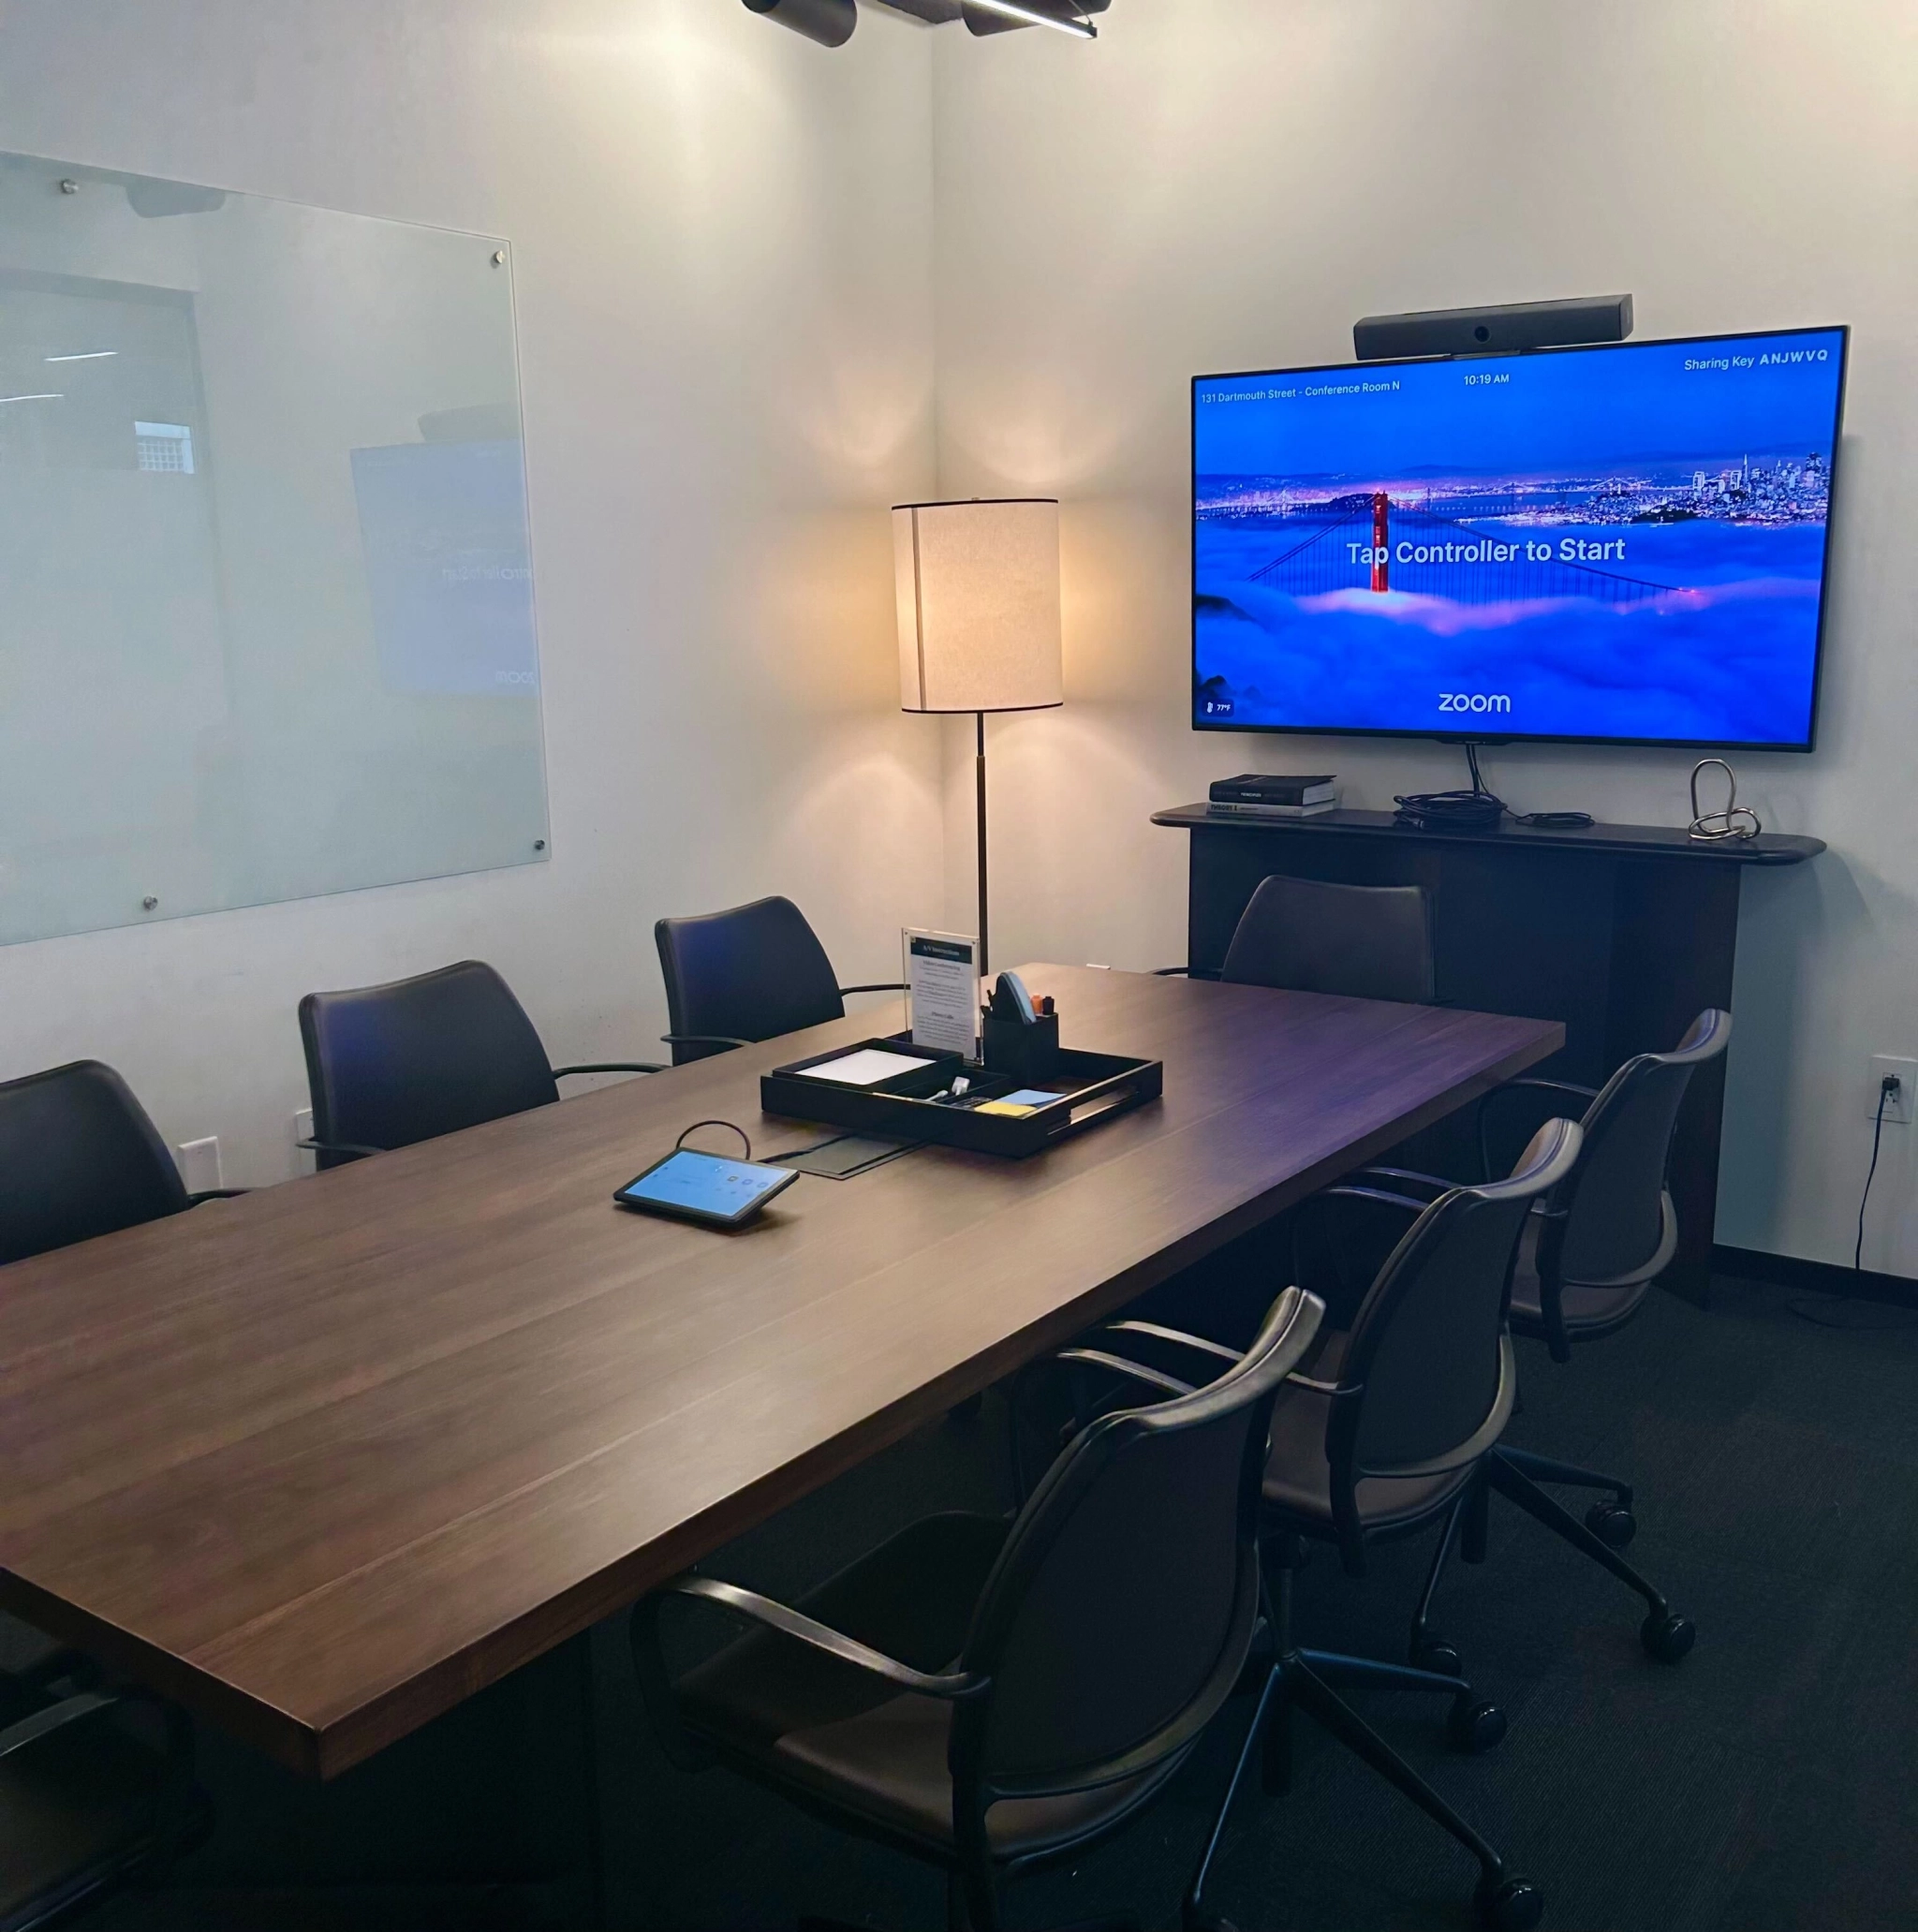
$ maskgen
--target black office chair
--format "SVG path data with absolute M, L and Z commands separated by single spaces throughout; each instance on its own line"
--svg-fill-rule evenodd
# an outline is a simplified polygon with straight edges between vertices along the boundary
M 1504 1317 L 1515 1257 L 1530 1209 L 1574 1171 L 1583 1136 L 1574 1123 L 1556 1119 L 1539 1129 L 1508 1180 L 1450 1189 L 1432 1202 L 1354 1183 L 1324 1189 L 1305 1205 L 1316 1213 L 1365 1217 L 1369 1236 L 1383 1214 L 1397 1231 L 1348 1330 L 1322 1329 L 1309 1375 L 1294 1371 L 1275 1409 L 1261 1494 L 1277 1657 L 1265 1733 L 1266 1783 L 1281 1789 L 1290 1781 L 1290 1713 L 1302 1708 L 1428 1814 L 1480 1861 L 1479 1913 L 1496 1932 L 1516 1932 L 1537 1924 L 1543 1903 L 1534 1887 L 1507 1874 L 1496 1851 L 1333 1690 L 1334 1684 L 1426 1691 L 1447 1698 L 1452 1743 L 1468 1752 L 1490 1748 L 1505 1735 L 1504 1716 L 1454 1674 L 1299 1647 L 1292 1633 L 1291 1580 L 1308 1541 L 1335 1545 L 1349 1574 L 1365 1574 L 1367 1544 L 1444 1524 L 1446 1536 L 1511 1416 L 1515 1395 L 1514 1357 Z M 1123 1320 L 1063 1358 L 1176 1393 L 1189 1385 L 1155 1364 L 1169 1357 L 1212 1368 L 1239 1360 L 1233 1349 L 1151 1322 Z
M 403 981 L 364 988 L 306 995 L 298 1009 L 314 1121 L 313 1138 L 300 1144 L 313 1150 L 322 1170 L 557 1101 L 557 1079 L 583 1073 L 662 1071 L 657 1063 L 596 1063 L 553 1068 L 533 1024 L 501 976 L 483 962 L 465 961 Z
M 668 1002 L 670 1032 L 663 1037 L 678 1065 L 843 1017 L 846 994 L 906 990 L 902 981 L 840 987 L 826 952 L 800 908 L 781 895 L 711 914 L 657 922 L 656 937 Z
M 1261 880 L 1236 926 L 1217 978 L 1226 982 L 1429 1005 L 1437 998 L 1431 894 L 1423 885 L 1372 887 L 1274 875 Z M 1161 977 L 1188 972 L 1188 967 L 1161 968 Z
M 1259 1486 L 1275 1394 L 1315 1334 L 1320 1310 L 1311 1296 L 1288 1289 L 1243 1358 L 1203 1392 L 1101 1417 L 1074 1438 L 1014 1520 L 951 1513 L 922 1519 L 803 1599 L 798 1611 L 714 1579 L 685 1577 L 637 1607 L 631 1626 L 635 1662 L 650 1714 L 675 1762 L 689 1769 L 717 1759 L 841 1826 L 945 1869 L 954 1927 L 997 1932 L 997 1877 L 1076 1852 L 1131 1816 L 1164 1787 L 1225 1703 L 1250 1655 L 1260 1618 Z M 659 1614 L 673 1595 L 707 1600 L 760 1626 L 674 1681 L 660 1647 Z M 1188 1925 L 1218 1925 L 1203 1909 L 1204 1879 L 1257 1733 L 1250 1733 L 1185 1900 Z
M 170 1861 L 205 1838 L 213 1808 L 193 1777 L 192 1726 L 179 1708 L 135 1690 L 113 1696 L 91 1690 L 74 1695 L 0 1732 L 0 1932 L 25 1932 L 68 1920 L 125 1884 L 160 1878 Z
M 1673 1052 L 1637 1055 L 1619 1068 L 1602 1089 L 1530 1077 L 1504 1084 L 1481 1100 L 1477 1121 L 1482 1165 L 1492 1162 L 1492 1128 L 1498 1112 L 1586 1099 L 1583 1152 L 1573 1170 L 1533 1212 L 1525 1233 L 1513 1283 L 1510 1321 L 1512 1332 L 1544 1341 L 1555 1362 L 1569 1363 L 1573 1347 L 1613 1334 L 1634 1318 L 1676 1249 L 1679 1224 L 1665 1181 L 1679 1111 L 1695 1069 L 1725 1052 L 1733 1024 L 1729 1012 L 1710 1008 L 1698 1015 Z M 1695 1643 L 1695 1625 L 1677 1615 L 1644 1575 L 1617 1556 L 1636 1536 L 1632 1486 L 1617 1477 L 1503 1444 L 1486 1467 L 1491 1485 L 1616 1576 L 1647 1603 L 1641 1642 L 1654 1658 L 1675 1663 Z M 1580 1523 L 1538 1485 L 1541 1482 L 1607 1492 Z M 1467 1560 L 1483 1558 L 1483 1497 L 1461 1521 Z M 1444 1187 L 1442 1180 L 1396 1170 L 1368 1170 L 1400 1187 Z M 1419 1628 L 1414 1645 L 1443 1643 Z M 1426 1606 L 1437 1581 L 1438 1566 L 1426 1586 Z
M 204 1200 L 243 1191 L 226 1189 L 189 1194 L 166 1144 L 139 1101 L 114 1069 L 96 1060 L 82 1060 L 0 1084 L 0 1265 L 184 1211 Z

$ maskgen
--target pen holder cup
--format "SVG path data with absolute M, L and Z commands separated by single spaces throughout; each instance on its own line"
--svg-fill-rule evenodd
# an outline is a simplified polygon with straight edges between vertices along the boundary
M 1057 1014 L 1040 1016 L 1029 1025 L 1015 1019 L 1001 1018 L 988 1011 L 982 1017 L 982 1055 L 988 1073 L 1011 1077 L 1024 1085 L 1037 1085 L 1053 1076 L 1060 1054 Z

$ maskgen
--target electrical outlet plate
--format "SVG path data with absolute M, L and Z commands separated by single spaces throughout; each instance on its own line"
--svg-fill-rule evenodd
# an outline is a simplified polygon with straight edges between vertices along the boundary
M 218 1189 L 225 1186 L 218 1136 L 210 1136 L 180 1144 L 174 1149 L 184 1183 L 189 1192 L 196 1193 Z
M 292 1139 L 295 1144 L 295 1158 L 298 1172 L 312 1172 L 317 1165 L 314 1154 L 299 1147 L 299 1143 L 312 1139 L 314 1128 L 313 1110 L 309 1105 L 296 1110 L 292 1117 Z
M 1886 1101 L 1882 1117 L 1885 1123 L 1910 1124 L 1913 1120 L 1914 1101 L 1918 1101 L 1918 1059 L 1886 1055 L 1875 1055 L 1871 1059 L 1866 1112 L 1868 1118 L 1877 1119 L 1882 1080 L 1889 1074 L 1899 1080 L 1898 1091 Z

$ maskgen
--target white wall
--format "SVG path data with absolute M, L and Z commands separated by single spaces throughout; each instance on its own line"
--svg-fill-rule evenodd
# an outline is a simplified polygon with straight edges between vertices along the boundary
M 1036 32 L 980 40 L 866 11 L 851 45 L 832 54 L 717 0 L 189 0 L 16 1 L 0 14 L 0 146 L 509 236 L 514 242 L 553 817 L 551 865 L 0 950 L 0 1077 L 88 1052 L 122 1065 L 174 1140 L 217 1130 L 241 1181 L 289 1172 L 287 1119 L 304 1094 L 291 1010 L 299 994 L 481 954 L 509 972 L 560 1057 L 632 1053 L 661 1028 L 652 919 L 783 888 L 808 906 L 848 977 L 887 978 L 902 920 L 970 921 L 970 740 L 894 710 L 886 504 L 922 492 L 1055 491 L 1065 499 L 1068 706 L 994 724 L 996 953 L 1158 965 L 1182 954 L 1185 843 L 1145 820 L 1227 769 L 1326 759 L 1358 804 L 1458 778 L 1454 753 L 1402 746 L 1197 737 L 1187 729 L 1187 377 L 1196 371 L 1341 359 L 1363 312 L 1631 288 L 1642 336 L 1849 319 L 1856 329 L 1821 751 L 1739 762 L 1767 823 L 1829 839 L 1825 859 L 1747 883 L 1719 1239 L 1825 1260 L 1845 1260 L 1867 1142 L 1867 1054 L 1918 1051 L 1918 851 L 1902 804 L 1915 730 L 1914 391 L 1918 391 L 1918 17 L 1899 0 L 1116 0 L 1095 47 Z M 1514 804 L 1671 823 L 1685 814 L 1683 756 L 1543 749 L 1493 754 L 1488 774 Z M 1918 1275 L 1911 1131 L 1893 1129 L 1874 1200 L 1866 1263 Z
M 1345 360 L 1359 315 L 1630 289 L 1641 337 L 1849 320 L 1855 328 L 1820 750 L 1810 758 L 1740 758 L 1741 783 L 1773 830 L 1811 832 L 1833 848 L 1809 867 L 1749 877 L 1745 890 L 1719 1240 L 1847 1264 L 1869 1140 L 1866 1055 L 1918 1053 L 1918 846 L 1908 804 L 1918 714 L 1913 649 L 1917 590 L 1918 15 L 1898 0 L 1115 0 L 1095 48 L 1040 33 L 938 43 L 935 62 L 940 493 L 1055 492 L 1064 501 L 1067 707 L 995 727 L 996 840 L 996 953 L 1154 966 L 1182 958 L 1186 839 L 1146 820 L 1234 769 L 1337 769 L 1351 804 L 1387 805 L 1393 792 L 1464 782 L 1457 752 L 1394 744 L 1200 736 L 1188 730 L 1188 376 L 1195 373 Z M 1564 748 L 1488 754 L 1487 777 L 1517 808 L 1586 807 L 1602 819 L 1683 823 L 1688 756 Z M 1889 1129 L 1866 1246 L 1866 1264 L 1918 1276 L 1911 1128 Z M 969 760 L 948 757 L 949 892 L 963 917 L 970 860 Z
M 121 1067 L 171 1141 L 219 1133 L 230 1182 L 263 1183 L 294 1171 L 289 1119 L 305 1096 L 293 1008 L 304 990 L 366 982 L 478 954 L 509 975 L 557 1058 L 646 1057 L 665 1023 L 651 922 L 781 889 L 806 907 L 847 979 L 892 978 L 899 926 L 940 910 L 937 738 L 898 713 L 886 506 L 932 479 L 929 36 L 877 15 L 835 55 L 716 0 L 183 0 L 176 6 L 18 0 L 0 12 L 0 147 L 509 237 L 513 244 L 553 828 L 550 864 L 0 949 L 0 1079 L 87 1054 Z

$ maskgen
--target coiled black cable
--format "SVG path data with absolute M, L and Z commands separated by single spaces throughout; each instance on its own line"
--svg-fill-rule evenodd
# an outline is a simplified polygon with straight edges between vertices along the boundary
M 1475 744 L 1465 745 L 1472 782 L 1471 789 L 1395 796 L 1394 823 L 1422 831 L 1486 832 L 1497 830 L 1507 816 L 1516 823 L 1543 829 L 1569 830 L 1591 826 L 1593 819 L 1584 812 L 1511 814 L 1503 801 L 1484 788 L 1479 766 Z

